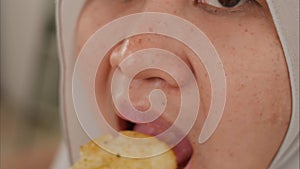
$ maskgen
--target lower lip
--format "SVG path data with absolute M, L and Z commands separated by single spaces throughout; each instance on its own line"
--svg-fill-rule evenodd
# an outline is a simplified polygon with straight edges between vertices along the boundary
M 177 160 L 178 165 L 183 165 L 186 160 L 187 163 L 191 162 L 189 161 L 191 160 L 186 158 L 191 158 L 190 156 L 192 155 L 192 151 L 190 143 L 188 142 L 186 138 L 184 140 L 180 142 L 177 146 L 173 148 L 173 150 L 175 154 L 178 159 Z M 161 130 L 161 125 L 157 124 L 158 123 L 154 124 L 152 123 L 147 125 L 143 124 L 136 124 L 136 127 L 135 125 L 134 130 L 139 132 L 151 135 L 155 135 L 160 134 Z M 181 151 L 184 150 L 186 151 Z M 184 165 L 187 166 L 189 165 Z M 186 167 L 184 168 L 185 169 L 186 169 Z M 189 167 L 187 168 L 188 169 Z
M 185 169 L 191 169 L 191 161 L 193 160 L 189 160 L 188 164 L 183 168 Z

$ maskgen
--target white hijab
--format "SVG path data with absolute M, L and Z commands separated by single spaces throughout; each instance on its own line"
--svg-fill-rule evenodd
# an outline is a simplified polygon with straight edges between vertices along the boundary
M 79 147 L 88 141 L 88 137 L 82 129 L 75 113 L 73 104 L 72 93 L 72 77 L 75 61 L 75 52 L 74 48 L 76 23 L 81 10 L 86 0 L 57 0 L 57 25 L 61 73 L 60 88 L 61 117 L 64 137 L 64 145 L 60 154 L 57 158 L 54 168 L 63 168 L 79 158 L 78 146 Z M 292 116 L 289 128 L 286 136 L 281 146 L 279 151 L 271 164 L 270 169 L 294 169 L 299 168 L 299 0 L 267 0 L 284 51 L 289 71 L 292 91 Z M 69 159 L 67 164 L 63 164 L 62 159 Z

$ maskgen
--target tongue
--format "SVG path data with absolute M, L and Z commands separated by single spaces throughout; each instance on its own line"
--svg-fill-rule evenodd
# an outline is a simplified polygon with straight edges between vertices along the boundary
M 193 152 L 192 147 L 190 143 L 187 139 L 188 138 L 185 138 L 171 150 L 175 151 L 174 152 L 176 156 L 178 166 L 181 167 L 185 166 L 188 162 Z M 156 123 L 148 123 L 146 124 L 136 124 L 134 128 L 134 131 L 140 132 L 145 134 L 152 135 L 154 136 L 159 134 L 164 131 L 165 128 L 166 130 L 166 126 L 160 125 Z

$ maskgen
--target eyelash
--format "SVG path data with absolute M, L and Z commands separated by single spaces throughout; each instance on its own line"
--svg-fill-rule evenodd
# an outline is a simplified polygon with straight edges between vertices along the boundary
M 250 8 L 245 7 L 245 6 L 253 4 L 254 5 L 260 6 L 258 2 L 255 0 L 248 0 L 243 4 L 239 6 L 230 8 L 225 8 L 227 7 L 222 8 L 216 7 L 207 3 L 203 2 L 201 2 L 198 0 L 193 0 L 194 6 L 198 7 L 205 10 L 206 11 L 210 13 L 217 14 L 228 14 L 240 12 L 246 11 L 246 10 Z

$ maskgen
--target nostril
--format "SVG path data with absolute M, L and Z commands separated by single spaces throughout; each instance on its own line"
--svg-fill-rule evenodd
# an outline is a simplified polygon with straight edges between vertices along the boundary
M 163 84 L 161 83 L 167 84 L 172 87 L 177 87 L 179 86 L 174 78 L 172 78 L 172 76 L 165 72 L 160 70 L 153 69 L 149 69 L 141 72 L 135 76 L 135 79 L 147 80 L 148 81 L 155 82 L 155 84 L 159 85 Z M 159 87 L 158 85 L 157 87 Z

